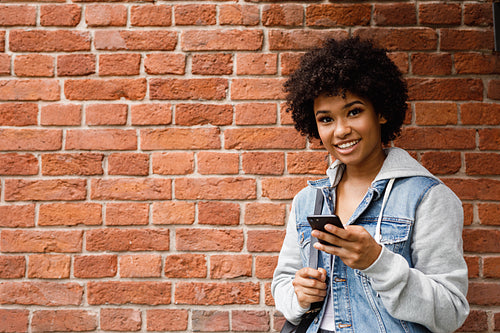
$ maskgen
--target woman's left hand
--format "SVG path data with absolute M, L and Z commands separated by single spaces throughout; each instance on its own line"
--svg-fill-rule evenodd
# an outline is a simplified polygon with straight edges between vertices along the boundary
M 348 266 L 354 269 L 362 270 L 368 268 L 378 257 L 383 247 L 375 241 L 375 240 L 362 226 L 352 225 L 347 226 L 343 229 L 330 224 L 326 224 L 325 229 L 328 233 L 322 232 L 317 230 L 313 230 L 312 235 L 317 238 L 337 246 L 324 245 L 318 242 L 314 244 L 315 248 L 333 255 L 337 256 Z

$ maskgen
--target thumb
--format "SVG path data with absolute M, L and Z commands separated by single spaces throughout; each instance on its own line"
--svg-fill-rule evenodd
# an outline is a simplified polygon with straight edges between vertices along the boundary
M 321 280 L 324 281 L 326 280 L 326 270 L 323 268 L 318 268 L 318 270 L 321 274 Z

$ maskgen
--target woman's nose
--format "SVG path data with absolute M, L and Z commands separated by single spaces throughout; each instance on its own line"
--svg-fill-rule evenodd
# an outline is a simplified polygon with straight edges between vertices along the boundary
M 347 121 L 343 120 L 338 120 L 336 126 L 335 131 L 335 135 L 338 137 L 343 138 L 351 133 L 351 128 Z

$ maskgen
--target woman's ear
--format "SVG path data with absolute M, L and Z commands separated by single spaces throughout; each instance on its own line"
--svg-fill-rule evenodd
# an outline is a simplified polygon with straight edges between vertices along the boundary
M 387 120 L 381 115 L 379 115 L 379 124 L 383 124 L 387 123 Z

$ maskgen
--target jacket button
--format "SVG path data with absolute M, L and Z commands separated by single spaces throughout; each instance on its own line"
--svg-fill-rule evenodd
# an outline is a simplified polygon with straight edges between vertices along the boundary
M 318 320 L 319 320 L 317 316 L 314 320 L 315 325 L 317 322 L 318 324 Z

